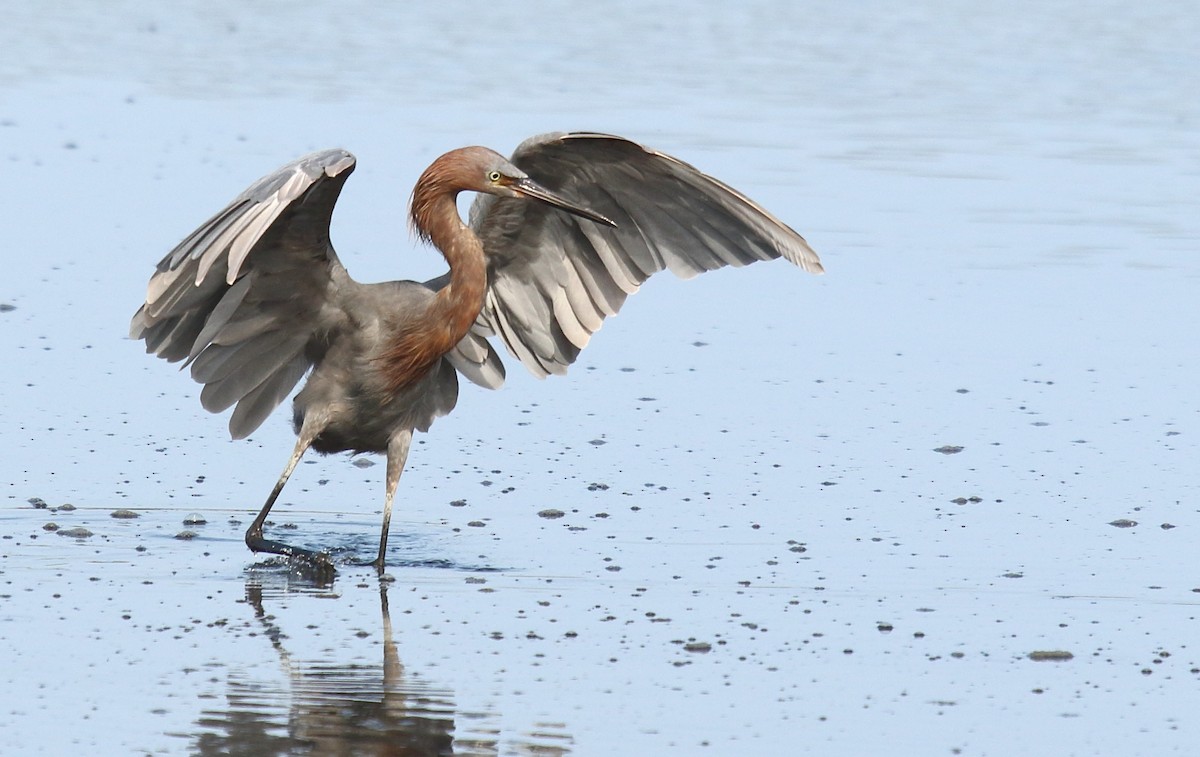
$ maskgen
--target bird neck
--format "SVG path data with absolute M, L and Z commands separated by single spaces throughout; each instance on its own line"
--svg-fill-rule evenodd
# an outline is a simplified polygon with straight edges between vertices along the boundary
M 412 220 L 418 234 L 440 251 L 450 267 L 450 282 L 437 292 L 423 313 L 398 331 L 380 357 L 387 390 L 396 392 L 418 381 L 467 334 L 482 308 L 487 281 L 486 261 L 481 241 L 462 221 L 458 214 L 455 199 L 457 192 L 443 191 L 421 196 L 420 192 L 414 194 Z
M 443 255 L 450 268 L 450 282 L 435 294 L 428 316 L 433 322 L 444 324 L 449 341 L 444 351 L 452 349 L 470 329 L 482 309 L 487 281 L 487 266 L 482 244 L 474 232 L 463 223 L 458 215 L 454 197 L 447 195 L 438 201 L 446 204 L 438 216 L 447 220 L 429 228 L 431 242 Z

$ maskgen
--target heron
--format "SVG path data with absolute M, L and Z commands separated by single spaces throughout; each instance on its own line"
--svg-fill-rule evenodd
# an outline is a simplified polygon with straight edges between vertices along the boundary
M 455 408 L 460 377 L 489 390 L 501 386 L 506 373 L 492 339 L 537 377 L 564 373 L 593 335 L 652 274 L 666 269 L 685 279 L 705 271 L 782 257 L 813 274 L 824 271 L 817 254 L 797 232 L 740 192 L 678 159 L 616 135 L 576 132 L 538 135 L 521 143 L 509 159 L 485 147 L 465 147 L 442 154 L 422 173 L 410 196 L 409 224 L 416 237 L 441 252 L 449 271 L 429 281 L 357 282 L 340 262 L 329 237 L 333 209 L 357 158 L 342 148 L 307 154 L 258 180 L 171 250 L 150 277 L 145 300 L 131 320 L 130 337 L 144 341 L 147 352 L 190 368 L 204 409 L 218 414 L 234 407 L 228 426 L 233 440 L 250 436 L 307 375 L 292 404 L 296 443 L 283 471 L 244 537 L 249 550 L 296 558 L 332 571 L 330 554 L 265 538 L 265 520 L 305 451 L 386 454 L 385 490 L 378 555 L 370 564 L 383 573 L 393 503 L 414 434 Z M 456 207 L 460 192 L 477 192 L 465 224 Z

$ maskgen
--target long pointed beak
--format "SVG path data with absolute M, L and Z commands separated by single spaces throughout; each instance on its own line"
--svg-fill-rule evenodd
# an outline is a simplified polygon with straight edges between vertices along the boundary
M 510 183 L 509 188 L 524 196 L 541 201 L 565 211 L 601 224 L 616 228 L 616 223 L 604 216 L 576 204 L 549 190 L 528 178 L 523 178 Z

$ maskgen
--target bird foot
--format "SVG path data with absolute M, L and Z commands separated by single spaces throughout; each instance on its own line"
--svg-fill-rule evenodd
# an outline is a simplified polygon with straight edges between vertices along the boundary
M 384 560 L 379 558 L 372 560 L 353 561 L 350 563 L 356 567 L 372 567 L 381 575 L 385 572 L 386 566 Z
M 281 555 L 304 562 L 318 574 L 324 576 L 331 576 L 337 572 L 332 559 L 327 552 L 318 552 L 290 545 L 277 541 L 264 538 L 261 533 L 247 532 L 245 540 L 248 547 L 255 552 L 263 552 Z

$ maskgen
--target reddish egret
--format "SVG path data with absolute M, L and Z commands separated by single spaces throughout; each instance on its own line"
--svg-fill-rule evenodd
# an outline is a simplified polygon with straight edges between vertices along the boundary
M 185 239 L 162 260 L 150 280 L 146 301 L 131 320 L 131 337 L 145 340 L 148 351 L 170 361 L 188 361 L 205 409 L 217 413 L 236 405 L 228 426 L 234 439 L 250 435 L 308 372 L 308 379 L 293 401 L 293 422 L 298 438 L 290 460 L 245 536 L 250 550 L 306 558 L 322 568 L 333 569 L 329 556 L 264 538 L 264 521 L 305 450 L 387 453 L 386 489 L 376 569 L 383 571 L 391 510 L 414 430 L 427 431 L 434 419 L 450 412 L 456 403 L 459 374 L 485 388 L 499 388 L 505 371 L 488 338 L 495 336 L 537 377 L 563 373 L 596 331 L 651 274 L 667 269 L 684 278 L 715 268 L 783 257 L 813 274 L 822 270 L 818 257 L 800 235 L 736 190 L 681 161 L 618 137 L 588 132 L 537 136 L 520 145 L 510 160 L 484 147 L 467 147 L 441 155 L 421 176 L 412 192 L 410 221 L 416 235 L 442 252 L 450 271 L 434 280 L 362 284 L 351 279 L 329 241 L 331 214 L 356 158 L 341 149 L 309 154 L 262 178 Z M 457 213 L 456 198 L 461 191 L 478 192 L 466 226 Z

